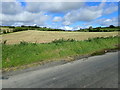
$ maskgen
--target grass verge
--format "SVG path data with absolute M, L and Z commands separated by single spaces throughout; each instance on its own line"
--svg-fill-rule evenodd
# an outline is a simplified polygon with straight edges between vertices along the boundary
M 71 58 L 69 57 L 73 57 L 77 55 L 89 55 L 102 50 L 107 49 L 113 49 L 117 48 L 118 44 L 118 38 L 120 38 L 119 36 L 116 36 L 112 37 L 105 37 L 107 38 L 99 37 L 82 41 L 77 41 L 73 39 L 63 40 L 65 39 L 54 40 L 53 42 L 49 43 L 40 44 L 34 43 L 21 42 L 20 44 L 10 45 L 3 44 L 2 47 L 2 68 L 5 69 L 15 67 L 19 67 L 21 66 L 30 64 L 35 63 L 47 61 L 52 60 L 59 60 L 63 59 L 68 60 Z

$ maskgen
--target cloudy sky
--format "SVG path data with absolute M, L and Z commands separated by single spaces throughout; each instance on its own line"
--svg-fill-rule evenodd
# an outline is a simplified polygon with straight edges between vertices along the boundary
M 0 13 L 0 22 L 1 20 L 0 24 L 5 25 L 35 25 L 48 27 L 53 28 L 57 28 L 69 30 L 84 28 L 91 26 L 95 27 L 102 26 L 117 25 L 118 23 L 118 3 L 116 2 L 26 2 L 23 0 L 17 0 L 14 2 L 4 2 L 0 3 L 0 6 L 2 6 L 2 10 Z

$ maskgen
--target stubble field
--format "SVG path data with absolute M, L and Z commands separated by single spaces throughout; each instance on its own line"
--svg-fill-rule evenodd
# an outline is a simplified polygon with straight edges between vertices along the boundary
M 2 41 L 8 40 L 7 41 L 6 43 L 9 44 L 16 44 L 20 43 L 20 41 L 30 42 L 35 43 L 33 42 L 38 43 L 47 43 L 52 41 L 56 39 L 62 39 L 60 38 L 66 39 L 70 39 L 81 40 L 85 40 L 89 38 L 101 37 L 105 37 L 114 36 L 118 35 L 118 32 L 69 32 L 65 31 L 67 32 L 57 31 L 39 31 L 33 30 L 30 30 L 26 31 L 18 32 L 6 34 L 1 35 L 0 38 L 2 38 Z

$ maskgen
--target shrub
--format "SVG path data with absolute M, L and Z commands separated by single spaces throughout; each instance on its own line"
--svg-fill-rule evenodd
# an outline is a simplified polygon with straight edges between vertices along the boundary
M 4 29 L 3 32 L 3 34 L 6 34 L 7 33 Z
M 21 27 L 17 27 L 16 26 L 15 31 L 22 31 L 22 28 Z
M 7 42 L 7 40 L 5 40 L 4 39 L 3 44 L 6 44 Z
M 20 45 L 28 45 L 28 42 L 22 41 L 21 40 Z
M 69 42 L 73 42 L 77 40 L 73 39 L 68 39 L 66 40 L 62 38 L 63 39 L 60 39 L 56 40 L 56 38 L 53 42 L 52 40 L 52 43 L 58 43 Z

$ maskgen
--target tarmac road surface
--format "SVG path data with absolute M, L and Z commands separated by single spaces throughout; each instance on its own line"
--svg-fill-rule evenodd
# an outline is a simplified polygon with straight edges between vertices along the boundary
M 118 88 L 118 52 L 110 52 L 112 53 L 107 53 L 103 55 L 95 56 L 78 60 L 74 61 L 64 64 L 53 66 L 45 68 L 39 68 L 36 70 L 31 71 L 17 74 L 15 75 L 10 76 L 7 78 L 2 80 L 2 84 L 3 88 Z

